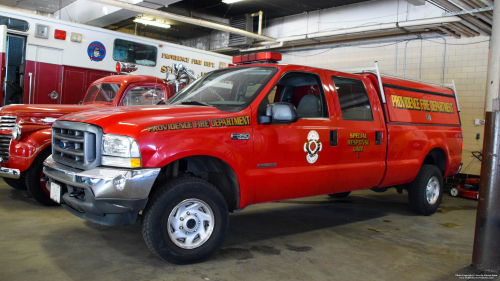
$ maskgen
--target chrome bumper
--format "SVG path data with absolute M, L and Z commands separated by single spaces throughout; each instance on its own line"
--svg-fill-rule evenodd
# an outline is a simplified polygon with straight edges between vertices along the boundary
M 10 168 L 0 167 L 0 177 L 8 178 L 19 179 L 20 177 L 20 173 L 21 173 L 19 169 L 14 169 Z M 3 162 L 3 160 L 1 157 L 0 160 L 0 166 Z
M 72 168 L 58 163 L 53 160 L 51 155 L 44 162 L 44 166 L 43 171 L 48 178 L 64 184 L 84 188 L 90 188 L 95 198 L 132 199 L 147 198 L 152 186 L 161 168 L 145 169 L 126 169 L 104 168 L 96 168 L 88 170 L 81 170 Z M 117 187 L 116 184 L 118 181 L 125 182 Z
M 61 205 L 67 210 L 77 216 L 87 220 L 106 225 L 128 225 L 134 223 L 138 213 L 144 209 L 147 203 L 149 194 L 161 168 L 145 169 L 130 169 L 96 168 L 88 170 L 80 170 L 56 163 L 51 156 L 44 161 L 43 173 L 49 178 L 49 187 L 53 182 L 61 186 Z

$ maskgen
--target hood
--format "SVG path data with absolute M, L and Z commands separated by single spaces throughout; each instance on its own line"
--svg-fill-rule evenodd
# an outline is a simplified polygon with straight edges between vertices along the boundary
M 158 105 L 154 106 L 138 106 L 126 107 L 122 106 L 118 107 L 102 109 L 87 110 L 87 111 L 69 114 L 58 120 L 74 121 L 94 124 L 103 128 L 105 133 L 127 134 L 128 133 L 133 134 L 133 131 L 141 131 L 144 127 L 177 122 L 190 121 L 194 120 L 216 118 L 220 115 L 224 115 L 229 114 L 214 107 L 183 105 Z M 126 133 L 124 130 L 124 125 L 129 126 Z
M 66 114 L 74 112 L 86 110 L 94 108 L 99 107 L 99 105 L 65 105 L 43 104 L 14 104 L 12 105 L 8 105 L 3 107 L 0 112 L 0 115 L 14 115 L 18 117 L 52 117 L 57 118 Z

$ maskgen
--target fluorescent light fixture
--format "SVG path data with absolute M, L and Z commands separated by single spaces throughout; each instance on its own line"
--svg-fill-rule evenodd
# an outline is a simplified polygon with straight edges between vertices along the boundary
M 222 0 L 223 3 L 230 4 L 241 1 L 243 0 Z
M 147 20 L 139 18 L 134 19 L 134 22 L 143 23 L 143 24 L 155 26 L 164 28 L 168 28 L 172 27 L 168 24 L 162 23 L 160 22 Z

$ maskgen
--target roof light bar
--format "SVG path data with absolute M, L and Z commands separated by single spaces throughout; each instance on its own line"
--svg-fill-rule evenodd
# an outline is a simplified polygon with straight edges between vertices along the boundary
M 262 52 L 264 53 L 248 54 L 233 57 L 233 64 L 242 64 L 254 62 L 270 62 L 275 63 L 282 60 L 282 55 L 281 53 L 271 52 Z

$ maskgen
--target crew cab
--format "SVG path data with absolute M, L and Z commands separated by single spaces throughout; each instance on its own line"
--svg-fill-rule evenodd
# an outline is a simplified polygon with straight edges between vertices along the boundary
M 99 108 L 105 108 L 121 106 L 154 105 L 162 100 L 166 100 L 175 94 L 175 84 L 156 77 L 143 75 L 114 75 L 99 79 L 91 84 L 81 105 L 58 105 L 46 104 L 10 105 L 3 107 L 0 111 L 0 160 L 1 166 L 0 175 L 9 186 L 18 189 L 27 189 L 34 199 L 44 205 L 54 205 L 58 204 L 49 198 L 50 193 L 46 185 L 46 181 L 40 181 L 43 177 L 42 169 L 44 160 L 51 154 L 51 147 L 52 133 L 51 126 L 56 119 L 66 114 Z M 134 70 L 130 64 L 117 63 L 117 72 L 130 72 Z M 187 83 L 180 83 L 182 88 Z
M 233 58 L 237 65 L 207 73 L 175 95 L 167 105 L 98 109 L 66 115 L 53 124 L 53 154 L 44 163 L 44 173 L 49 179 L 52 198 L 70 212 L 81 218 L 104 225 L 131 225 L 141 214 L 144 239 L 151 250 L 162 259 L 178 264 L 199 262 L 211 256 L 222 245 L 228 229 L 229 213 L 252 204 L 326 194 L 336 197 L 347 196 L 351 191 L 372 188 L 378 192 L 390 187 L 407 190 L 411 208 L 418 214 L 430 215 L 437 211 L 443 194 L 443 177 L 457 173 L 461 166 L 462 135 L 455 93 L 448 88 L 371 73 L 352 74 L 304 66 L 277 64 L 282 55 L 268 52 Z M 69 148 L 60 147 L 65 140 Z

